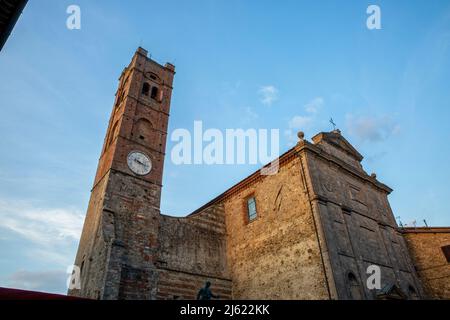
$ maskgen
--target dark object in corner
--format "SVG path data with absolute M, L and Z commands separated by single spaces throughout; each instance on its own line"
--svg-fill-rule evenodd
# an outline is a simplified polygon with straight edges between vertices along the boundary
M 3 47 L 12 31 L 26 4 L 27 4 L 28 0 L 0 0 L 0 52 L 3 48 Z

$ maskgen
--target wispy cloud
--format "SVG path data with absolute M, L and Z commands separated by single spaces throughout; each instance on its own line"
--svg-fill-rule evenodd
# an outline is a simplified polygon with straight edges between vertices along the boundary
M 288 140 L 288 144 L 290 145 L 294 145 L 297 141 L 297 132 L 301 130 L 304 130 L 310 126 L 313 120 L 312 117 L 308 116 L 295 116 L 289 120 L 288 125 L 288 129 L 286 129 L 284 133 Z
M 317 113 L 323 106 L 324 104 L 324 100 L 322 97 L 318 97 L 313 99 L 304 106 L 306 112 L 313 114 Z
M 43 245 L 50 245 L 56 241 L 66 240 L 71 241 L 78 241 L 80 236 L 84 217 L 84 215 L 80 210 L 69 208 L 43 208 L 33 207 L 31 204 L 23 202 L 15 202 L 0 200 L 0 211 L 2 214 L 0 221 L 0 228 L 5 228 L 36 244 Z
M 35 272 L 23 270 L 20 270 L 8 276 L 6 280 L 6 286 L 16 288 L 27 290 L 49 292 L 62 293 L 66 293 L 66 283 L 68 275 L 64 270 L 59 270 L 41 271 Z
M 255 119 L 259 118 L 259 116 L 256 112 L 255 113 L 251 107 L 246 107 L 245 110 L 245 114 L 247 119 L 251 120 L 255 120 Z
M 271 106 L 278 98 L 279 92 L 277 88 L 272 85 L 268 85 L 260 88 L 258 93 L 259 93 L 261 103 L 267 106 Z
M 229 99 L 230 98 L 238 95 L 242 86 L 242 82 L 241 80 L 237 80 L 233 82 L 227 81 L 225 81 L 220 84 L 218 96 L 220 97 Z
M 377 142 L 385 140 L 396 134 L 400 131 L 400 127 L 398 123 L 393 119 L 389 116 L 384 115 L 382 116 L 370 116 L 366 115 L 362 116 L 357 116 L 350 114 L 346 118 L 346 123 L 349 134 L 356 138 L 361 142 Z
M 29 201 L 15 201 L 0 199 L 0 232 L 3 236 L 1 240 L 0 255 L 4 259 L 13 262 L 17 267 L 17 272 L 0 278 L 0 286 L 5 286 L 24 289 L 50 292 L 65 293 L 66 268 L 73 263 L 76 247 L 80 237 L 84 216 L 81 210 L 70 208 L 48 208 L 37 206 Z M 37 272 L 27 270 L 38 268 L 44 264 L 48 269 Z M 16 248 L 14 252 L 11 248 Z
M 307 127 L 311 124 L 312 120 L 312 117 L 306 116 L 295 116 L 289 121 L 288 126 L 289 129 L 294 129 L 298 130 Z
M 288 129 L 286 129 L 284 133 L 288 140 L 288 145 L 294 145 L 297 141 L 297 132 L 301 130 L 304 131 L 312 126 L 316 118 L 317 114 L 323 107 L 325 102 L 323 97 L 316 97 L 304 105 L 303 110 L 309 115 L 296 115 L 291 118 L 288 122 Z
M 380 151 L 382 152 L 377 152 L 377 153 L 366 156 L 365 157 L 365 161 L 370 164 L 374 164 L 375 163 L 384 157 L 389 153 L 385 151 Z

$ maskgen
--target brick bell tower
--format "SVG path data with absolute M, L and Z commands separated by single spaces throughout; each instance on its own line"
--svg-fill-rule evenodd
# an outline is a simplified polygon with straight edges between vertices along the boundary
M 163 66 L 148 58 L 146 49 L 138 48 L 130 64 L 121 74 L 120 82 L 98 166 L 81 237 L 75 263 L 80 269 L 81 288 L 69 290 L 70 295 L 99 299 L 155 299 L 156 291 L 157 272 L 154 264 L 157 258 L 161 189 L 170 104 L 175 67 L 168 63 Z

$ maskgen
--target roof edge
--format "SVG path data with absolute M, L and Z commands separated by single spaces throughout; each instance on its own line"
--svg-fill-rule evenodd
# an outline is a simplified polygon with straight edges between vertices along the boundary
M 397 229 L 402 233 L 450 233 L 450 227 L 405 227 Z
M 328 156 L 328 158 L 333 160 L 344 169 L 354 173 L 356 175 L 388 193 L 392 193 L 392 189 L 386 185 L 376 180 L 367 174 L 353 172 L 348 166 L 339 159 L 330 154 L 324 154 L 322 150 L 315 145 L 307 141 L 303 140 L 280 156 L 278 157 L 280 166 L 284 165 L 286 163 L 293 157 L 303 150 L 307 149 L 308 150 L 314 152 L 320 156 L 324 157 Z M 255 180 L 262 177 L 260 168 L 225 191 L 189 214 L 187 216 L 198 214 L 208 207 L 213 205 L 242 188 L 251 183 Z M 263 166 L 262 168 L 269 166 L 270 163 Z

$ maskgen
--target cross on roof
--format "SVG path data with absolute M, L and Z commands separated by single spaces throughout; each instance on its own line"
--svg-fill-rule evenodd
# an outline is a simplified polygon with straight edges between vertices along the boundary
M 331 117 L 329 122 L 333 125 L 333 130 L 336 130 L 336 124 L 333 120 L 333 117 L 332 119 Z

